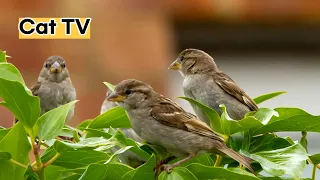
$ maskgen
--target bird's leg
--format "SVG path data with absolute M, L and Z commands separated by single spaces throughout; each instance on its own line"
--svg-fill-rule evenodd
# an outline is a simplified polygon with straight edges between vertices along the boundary
M 194 153 L 192 153 L 188 155 L 189 156 L 173 164 L 165 164 L 161 165 L 161 170 L 165 170 L 168 172 L 166 173 L 171 173 L 173 168 L 179 166 L 183 163 L 191 159 L 197 155 Z

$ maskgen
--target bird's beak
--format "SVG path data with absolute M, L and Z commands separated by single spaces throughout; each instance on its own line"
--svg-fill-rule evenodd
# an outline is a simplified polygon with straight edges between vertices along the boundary
M 50 68 L 50 72 L 53 73 L 60 73 L 62 71 L 62 67 L 61 66 L 58 62 L 54 62 L 51 66 Z
M 170 65 L 168 69 L 176 70 L 180 70 L 181 68 L 181 62 L 180 64 L 177 60 L 175 61 Z
M 125 96 L 122 96 L 116 93 L 117 92 L 112 92 L 107 98 L 108 101 L 117 102 L 122 102 L 125 98 Z

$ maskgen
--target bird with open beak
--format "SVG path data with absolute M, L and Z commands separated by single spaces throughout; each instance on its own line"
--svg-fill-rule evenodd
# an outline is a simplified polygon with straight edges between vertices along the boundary
M 165 97 L 154 91 L 151 86 L 140 81 L 132 79 L 122 81 L 116 86 L 115 91 L 110 94 L 107 98 L 107 100 L 118 103 L 118 105 L 127 111 L 133 130 L 145 141 L 155 145 L 164 147 L 168 153 L 176 157 L 180 157 L 184 159 L 172 164 L 163 164 L 161 168 L 170 173 L 172 169 L 189 160 L 201 153 L 208 152 L 229 156 L 245 166 L 253 172 L 253 170 L 250 164 L 251 159 L 243 156 L 226 146 L 224 137 L 216 133 L 207 125 L 201 121 L 194 115 L 185 111 L 178 105 L 170 99 Z
M 223 104 L 226 106 L 228 114 L 232 119 L 239 120 L 243 118 L 248 111 L 254 111 L 258 110 L 257 104 L 226 74 L 219 70 L 212 57 L 204 51 L 196 49 L 186 49 L 180 53 L 176 60 L 169 66 L 169 69 L 180 71 L 184 78 L 183 87 L 184 93 L 186 97 L 194 99 L 210 107 L 216 111 L 221 115 L 222 112 L 219 106 Z M 191 104 L 195 112 L 200 119 L 209 124 L 209 121 L 206 115 L 195 104 Z
M 76 92 L 74 87 L 71 81 L 69 72 L 66 66 L 66 62 L 62 57 L 58 56 L 50 56 L 44 63 L 39 75 L 37 83 L 31 87 L 32 95 L 40 97 L 41 115 L 53 109 L 70 102 L 76 100 Z M 74 105 L 70 111 L 67 117 L 66 121 L 70 120 L 74 113 Z

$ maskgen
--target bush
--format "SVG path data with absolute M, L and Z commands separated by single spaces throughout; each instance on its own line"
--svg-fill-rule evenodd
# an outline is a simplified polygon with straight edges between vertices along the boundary
M 7 62 L 5 52 L 0 51 L 0 97 L 4 100 L 0 104 L 10 110 L 20 121 L 8 129 L 0 127 L 0 179 L 46 179 L 50 180 L 61 179 L 91 179 L 125 180 L 138 179 L 154 179 L 155 156 L 162 157 L 167 156 L 160 149 L 146 144 L 141 144 L 125 137 L 121 131 L 112 128 L 127 128 L 131 126 L 125 111 L 118 106 L 100 115 L 93 119 L 84 121 L 76 128 L 65 125 L 65 120 L 69 110 L 77 101 L 74 101 L 47 112 L 40 117 L 40 109 L 39 98 L 32 95 L 30 91 L 26 86 L 20 73 L 15 66 Z M 263 170 L 271 176 L 278 177 L 289 175 L 294 179 L 300 179 L 301 173 L 304 169 L 307 161 L 313 164 L 314 168 L 312 176 L 314 180 L 317 166 L 320 162 L 320 154 L 309 156 L 307 152 L 307 145 L 306 132 L 320 132 L 320 116 L 314 116 L 298 108 L 278 108 L 274 109 L 260 108 L 256 113 L 250 112 L 240 121 L 232 120 L 226 112 L 226 108 L 222 105 L 223 114 L 220 118 L 215 111 L 200 103 L 185 97 L 180 97 L 197 105 L 205 111 L 211 122 L 211 127 L 217 132 L 227 137 L 229 146 L 246 156 L 255 160 L 254 166 L 256 173 Z M 216 155 L 212 154 L 204 154 L 198 156 L 180 167 L 174 168 L 172 173 L 161 172 L 157 179 L 184 179 L 188 180 L 205 179 L 269 179 L 260 174 L 256 176 L 246 171 L 233 160 L 225 157 L 220 163 L 215 163 Z M 116 156 L 126 151 L 131 151 L 143 157 L 147 162 L 138 168 L 133 168 L 120 162 Z M 282 131 L 303 131 L 300 142 L 293 142 L 290 137 L 280 137 L 273 133 Z M 255 102 L 260 103 L 277 96 L 285 92 L 277 92 L 254 98 Z M 34 154 L 36 161 L 31 163 L 28 155 L 30 151 Z M 114 153 L 109 150 L 117 145 L 120 149 Z M 68 137 L 69 140 L 64 140 L 56 136 Z M 109 88 L 113 88 L 112 84 L 106 83 Z

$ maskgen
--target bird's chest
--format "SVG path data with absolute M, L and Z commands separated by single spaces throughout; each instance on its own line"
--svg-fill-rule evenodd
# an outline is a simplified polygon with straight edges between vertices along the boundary
M 39 92 L 39 96 L 41 100 L 42 101 L 53 106 L 58 106 L 64 104 L 65 98 L 64 93 L 65 95 L 64 88 L 60 86 L 62 85 L 55 83 L 53 83 L 47 86 L 44 86 L 40 87 Z

